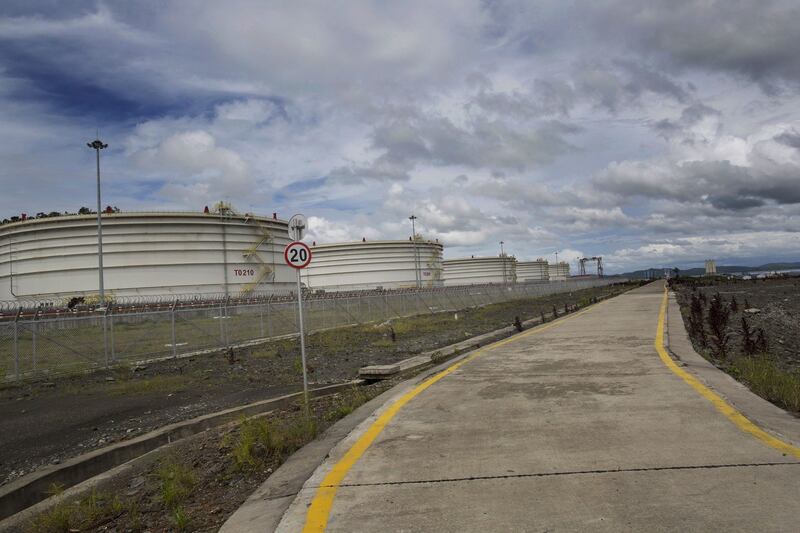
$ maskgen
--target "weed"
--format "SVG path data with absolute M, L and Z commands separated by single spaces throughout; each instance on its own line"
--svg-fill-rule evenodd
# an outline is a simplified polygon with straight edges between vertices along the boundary
M 243 470 L 254 467 L 260 464 L 263 459 L 255 455 L 259 449 L 269 449 L 272 445 L 272 433 L 269 422 L 260 418 L 244 418 L 241 422 L 239 431 L 235 440 L 231 445 L 234 464 L 238 470 Z
M 182 506 L 177 506 L 173 511 L 176 527 L 178 531 L 186 531 L 189 527 L 190 521 L 188 516 Z
M 30 530 L 36 533 L 56 533 L 67 532 L 74 528 L 77 523 L 76 511 L 78 506 L 64 502 L 59 502 L 51 508 L 37 516 L 30 524 Z
M 727 349 L 730 338 L 727 329 L 728 322 L 730 317 L 730 308 L 726 306 L 720 295 L 716 294 L 712 299 L 709 307 L 707 319 L 709 328 L 712 334 L 712 340 L 714 344 L 714 351 L 716 356 L 723 359 L 727 357 Z
M 88 495 L 77 501 L 60 501 L 48 510 L 38 515 L 29 525 L 29 530 L 38 533 L 57 533 L 87 529 L 111 514 L 117 515 L 123 511 L 125 506 L 117 497 L 110 498 L 106 495 L 102 495 L 93 489 Z M 62 495 L 64 488 L 54 484 L 47 492 L 51 495 Z
M 194 473 L 189 467 L 170 458 L 165 460 L 158 469 L 156 474 L 160 482 L 160 493 L 162 502 L 170 509 L 175 509 L 190 494 L 196 483 L 196 479 Z
M 702 301 L 695 291 L 693 292 L 691 297 L 690 306 L 690 313 L 688 319 L 688 325 L 690 334 L 698 339 L 700 346 L 704 348 L 707 346 L 707 340 L 704 322 L 704 307 Z
M 303 369 L 302 358 L 299 356 L 294 359 L 293 366 L 294 370 L 297 375 L 302 375 L 303 373 Z
M 368 395 L 360 388 L 354 386 L 349 393 L 341 396 L 339 400 L 330 410 L 325 413 L 324 418 L 330 422 L 343 418 L 351 413 L 369 399 Z
M 442 362 L 446 359 L 446 357 L 442 352 L 437 350 L 437 351 L 433 352 L 430 357 L 433 364 L 438 364 Z
M 318 431 L 314 418 L 298 417 L 286 422 L 280 423 L 272 423 L 262 418 L 246 418 L 242 420 L 238 433 L 233 437 L 228 437 L 226 444 L 231 447 L 231 454 L 235 469 L 242 470 L 260 467 L 268 461 L 276 457 L 285 457 L 317 437 Z
M 753 338 L 752 331 L 749 326 L 744 316 L 742 316 L 741 321 L 741 328 L 743 349 L 745 354 L 749 355 L 753 355 L 756 350 L 756 343 Z
M 766 399 L 786 409 L 796 412 L 800 412 L 800 374 L 786 372 L 779 369 L 775 362 L 765 357 L 744 357 L 736 360 L 733 364 L 733 369 L 740 379 L 748 385 L 753 392 Z
M 393 341 L 392 341 L 388 338 L 382 338 L 372 343 L 374 347 L 384 348 L 388 348 L 393 346 Z

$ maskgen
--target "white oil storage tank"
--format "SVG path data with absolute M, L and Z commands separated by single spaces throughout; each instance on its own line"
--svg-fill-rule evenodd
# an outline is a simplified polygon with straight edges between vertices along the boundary
M 443 261 L 444 273 L 444 286 L 480 284 L 492 283 L 505 284 L 516 282 L 516 260 L 513 256 L 503 255 L 495 257 L 476 257 L 452 259 Z
M 563 261 L 558 263 L 549 264 L 549 281 L 565 281 L 569 278 L 570 274 L 570 266 L 568 262 Z
M 548 262 L 542 258 L 538 258 L 534 261 L 518 261 L 516 265 L 516 274 L 518 282 L 543 282 L 549 280 L 549 266 Z
M 220 213 L 102 213 L 104 277 L 105 294 L 108 299 L 162 295 L 210 295 L 238 297 L 258 292 L 287 292 L 293 289 L 294 273 L 283 261 L 282 252 L 289 240 L 286 221 L 224 210 Z M 96 214 L 66 215 L 0 224 L 0 300 L 32 301 L 41 300 L 60 301 L 74 297 L 97 298 L 99 290 L 97 227 Z
M 351 290 L 413 288 L 419 286 L 424 287 L 442 287 L 442 257 L 443 245 L 437 241 L 418 239 L 414 241 L 410 240 L 388 240 L 349 242 L 312 245 L 312 260 L 309 266 L 301 272 L 302 280 L 307 287 L 312 290 L 340 291 Z

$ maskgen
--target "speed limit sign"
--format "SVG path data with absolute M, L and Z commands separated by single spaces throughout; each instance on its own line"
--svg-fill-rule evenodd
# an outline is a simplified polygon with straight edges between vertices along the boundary
M 297 269 L 301 269 L 306 268 L 311 261 L 312 255 L 310 248 L 304 243 L 299 241 L 296 241 L 289 244 L 285 249 L 284 254 L 285 262 L 290 266 Z

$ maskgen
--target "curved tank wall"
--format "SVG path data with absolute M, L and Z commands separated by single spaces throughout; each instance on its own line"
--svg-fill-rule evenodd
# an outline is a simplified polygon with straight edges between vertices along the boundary
M 289 291 L 293 289 L 294 273 L 283 261 L 282 252 L 289 240 L 286 221 L 240 214 L 166 213 L 104 213 L 102 217 L 103 235 L 104 280 L 107 297 L 178 294 L 227 294 L 233 297 L 256 291 Z M 98 268 L 96 215 L 70 215 L 0 225 L 0 300 L 42 299 L 79 296 L 96 297 L 98 293 Z
M 496 257 L 472 257 L 447 260 L 443 262 L 444 274 L 444 285 L 448 286 L 493 283 L 513 283 L 517 280 L 516 269 L 517 260 L 512 256 L 498 256 Z
M 523 261 L 517 262 L 516 271 L 517 281 L 521 282 L 532 281 L 549 281 L 549 265 L 547 261 L 541 258 L 539 258 L 534 261 Z
M 416 287 L 415 262 L 415 244 L 410 240 L 384 240 L 380 241 L 352 242 L 312 245 L 312 260 L 309 266 L 301 272 L 302 280 L 308 288 L 339 291 L 373 289 L 380 287 L 386 289 L 409 288 Z M 417 240 L 416 245 L 421 283 L 422 287 L 442 287 L 442 244 L 430 241 Z
M 570 274 L 570 267 L 569 263 L 563 261 L 556 264 L 549 264 L 549 281 L 565 281 L 569 278 Z

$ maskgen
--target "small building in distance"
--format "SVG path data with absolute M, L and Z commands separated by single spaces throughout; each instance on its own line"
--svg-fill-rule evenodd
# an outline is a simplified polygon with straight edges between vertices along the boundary
M 715 265 L 715 260 L 711 259 L 707 259 L 705 262 L 705 275 L 708 276 L 712 276 L 717 274 L 716 263 Z

